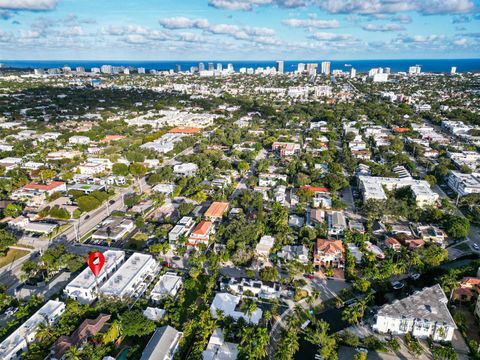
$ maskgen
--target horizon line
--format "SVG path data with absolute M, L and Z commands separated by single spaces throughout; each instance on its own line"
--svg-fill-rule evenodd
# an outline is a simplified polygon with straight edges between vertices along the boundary
M 251 60 L 243 59 L 205 59 L 201 60 L 197 59 L 190 60 L 174 59 L 156 59 L 152 60 L 140 59 L 0 59 L 0 62 L 5 61 L 11 62 L 16 61 L 36 61 L 40 62 L 57 61 L 121 61 L 144 62 L 170 62 L 174 61 L 183 62 L 196 62 L 219 61 L 245 62 L 288 61 L 292 62 L 303 61 L 397 61 L 401 60 L 405 61 L 412 60 L 474 60 L 480 60 L 480 57 L 452 58 L 413 58 L 381 58 L 363 59 L 359 58 L 355 59 L 281 59 L 277 58 L 273 59 L 263 59 L 265 60 L 258 59 Z

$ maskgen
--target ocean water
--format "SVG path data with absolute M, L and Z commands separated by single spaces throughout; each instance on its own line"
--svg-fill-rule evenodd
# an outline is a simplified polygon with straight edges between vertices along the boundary
M 158 70 L 166 70 L 175 69 L 176 65 L 180 65 L 182 70 L 189 70 L 191 66 L 198 66 L 199 62 L 203 62 L 207 69 L 209 61 L 215 64 L 221 63 L 225 69 L 228 63 L 232 63 L 236 71 L 243 67 L 260 67 L 275 66 L 275 61 L 223 61 L 209 60 L 187 61 L 166 61 L 110 60 L 50 60 L 46 61 L 24 60 L 0 60 L 1 63 L 14 68 L 60 68 L 67 65 L 73 68 L 81 66 L 88 70 L 94 67 L 100 67 L 101 65 L 108 64 L 115 66 L 124 66 L 143 67 L 149 70 L 153 69 Z M 457 66 L 457 72 L 480 72 L 480 59 L 400 59 L 382 60 L 331 60 L 331 70 L 349 70 L 351 65 L 359 72 L 365 72 L 374 67 L 390 67 L 392 72 L 408 71 L 409 66 L 420 65 L 423 72 L 450 72 L 451 66 Z M 297 67 L 298 63 L 316 63 L 320 64 L 322 60 L 299 60 L 295 61 L 285 61 L 284 67 L 285 71 L 294 71 Z

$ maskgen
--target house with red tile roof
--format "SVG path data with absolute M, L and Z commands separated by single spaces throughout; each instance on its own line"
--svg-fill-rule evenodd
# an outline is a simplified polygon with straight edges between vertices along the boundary
M 385 240 L 384 242 L 386 247 L 392 249 L 396 251 L 399 251 L 401 248 L 401 244 L 397 239 L 390 237 L 386 239 Z
M 459 287 L 453 291 L 452 297 L 454 300 L 465 301 L 469 302 L 473 299 L 477 298 L 480 293 L 480 279 L 473 277 L 464 277 L 460 282 Z
M 48 183 L 44 184 L 32 182 L 17 190 L 12 193 L 11 198 L 14 200 L 24 200 L 29 199 L 29 206 L 41 206 L 44 201 L 46 196 L 50 196 L 52 194 L 56 192 L 66 192 L 67 190 L 66 183 L 61 181 L 52 181 Z
M 345 250 L 343 244 L 341 240 L 325 239 L 317 239 L 314 250 L 314 266 L 319 267 L 324 267 L 343 268 L 345 259 Z
M 214 226 L 213 222 L 203 220 L 197 225 L 190 235 L 188 239 L 187 245 L 195 247 L 201 244 L 208 246 L 209 241 L 211 236 L 214 232 Z
M 411 250 L 417 249 L 422 247 L 425 245 L 425 241 L 421 239 L 408 239 L 404 241 L 406 246 Z
M 200 128 L 190 127 L 176 127 L 170 130 L 169 129 L 169 133 L 173 133 L 188 134 L 192 134 L 200 132 L 201 130 Z
M 111 316 L 106 314 L 101 314 L 95 319 L 88 319 L 84 320 L 80 326 L 69 336 L 61 336 L 54 344 L 52 348 L 53 355 L 51 359 L 58 360 L 63 359 L 65 354 L 71 346 L 80 347 L 84 343 L 90 338 L 98 334 L 104 328 L 106 324 L 109 320 Z
M 104 143 L 108 143 L 112 141 L 116 141 L 119 140 L 127 138 L 125 137 L 127 136 L 117 135 L 106 135 L 100 142 Z
M 220 202 L 214 201 L 210 206 L 204 214 L 204 217 L 212 221 L 214 221 L 222 218 L 224 214 L 228 211 L 229 206 L 229 202 Z
M 67 188 L 66 187 L 66 183 L 61 181 L 51 181 L 51 182 L 44 184 L 33 182 L 24 186 L 22 189 L 31 192 L 45 193 L 48 195 L 50 195 L 56 192 L 66 192 Z

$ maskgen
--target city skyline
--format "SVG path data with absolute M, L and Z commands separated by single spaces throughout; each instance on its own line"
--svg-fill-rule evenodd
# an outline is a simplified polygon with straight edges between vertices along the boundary
M 215 59 L 219 60 L 316 59 L 400 59 L 427 58 L 479 58 L 480 34 L 477 30 L 480 17 L 478 0 L 396 1 L 378 0 L 366 3 L 361 1 L 267 0 L 211 0 L 199 1 L 189 0 L 174 4 L 164 1 L 145 0 L 129 3 L 107 0 L 101 2 L 65 0 L 0 0 L 0 60 L 19 59 L 41 60 L 64 59 L 92 60 L 99 59 L 122 60 L 176 60 Z

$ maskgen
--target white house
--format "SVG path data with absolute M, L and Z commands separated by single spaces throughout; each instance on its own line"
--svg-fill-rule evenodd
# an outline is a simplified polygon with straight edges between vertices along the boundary
M 203 360 L 236 360 L 239 352 L 237 345 L 233 343 L 225 342 L 224 338 L 224 334 L 220 328 L 216 328 L 213 332 L 211 336 L 208 344 L 206 348 L 202 353 Z
M 171 246 L 175 246 L 179 237 L 183 235 L 186 237 L 188 237 L 192 231 L 195 225 L 195 222 L 192 217 L 183 216 L 177 223 L 173 229 L 169 232 L 168 236 L 169 242 Z
M 287 261 L 290 260 L 295 260 L 303 264 L 307 264 L 309 259 L 308 256 L 309 256 L 308 249 L 303 245 L 294 246 L 290 245 L 287 245 L 282 248 L 282 250 L 276 255 L 280 258 L 282 258 Z
M 277 174 L 273 173 L 268 173 L 270 174 L 261 174 L 259 175 L 258 184 L 260 187 L 267 187 L 276 186 L 279 181 L 282 181 L 286 183 L 287 179 L 286 175 Z
M 259 280 L 242 278 L 241 279 L 231 278 L 225 282 L 220 284 L 220 287 L 222 291 L 228 290 L 229 291 L 236 295 L 244 295 L 247 291 L 260 298 L 267 299 L 278 299 L 280 296 L 280 285 L 277 283 L 271 283 L 267 284 Z
M 451 341 L 456 325 L 447 307 L 448 300 L 440 285 L 437 284 L 431 287 L 425 288 L 403 299 L 395 301 L 380 308 L 376 316 L 376 322 L 373 326 L 374 330 L 381 333 L 392 333 L 398 335 L 402 335 L 410 332 L 413 336 L 421 338 L 431 337 L 435 341 Z
M 237 321 L 240 317 L 253 324 L 258 324 L 262 317 L 262 310 L 258 308 L 251 314 L 249 315 L 246 314 L 238 308 L 238 306 L 242 298 L 228 293 L 217 293 L 214 299 L 210 308 L 211 312 L 213 318 L 218 318 L 217 310 L 223 312 L 223 316 L 230 316 Z
M 181 163 L 183 164 L 174 165 L 173 171 L 176 175 L 185 176 L 195 176 L 197 171 L 198 171 L 198 167 L 196 164 L 192 163 Z
M 151 299 L 155 301 L 159 301 L 164 298 L 168 296 L 174 298 L 177 294 L 183 284 L 182 277 L 175 274 L 176 273 L 168 272 L 163 274 L 155 285 L 150 295 Z
M 71 136 L 69 139 L 69 144 L 74 145 L 85 145 L 90 143 L 91 141 L 89 137 L 85 136 L 81 136 L 75 135 L 76 136 Z
M 274 245 L 275 239 L 274 237 L 266 235 L 264 235 L 260 240 L 256 246 L 255 251 L 255 253 L 259 256 L 263 257 L 268 258 L 269 255 Z

